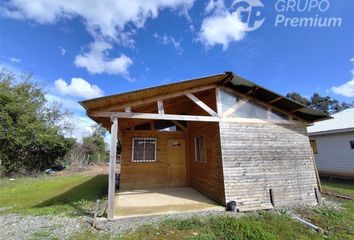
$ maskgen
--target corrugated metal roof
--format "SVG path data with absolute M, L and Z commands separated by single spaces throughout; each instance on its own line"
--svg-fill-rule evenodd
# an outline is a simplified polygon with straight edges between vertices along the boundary
M 315 135 L 329 133 L 334 133 L 343 132 L 354 131 L 354 108 L 350 108 L 342 111 L 338 113 L 331 115 L 332 119 L 322 121 L 314 123 L 314 125 L 307 128 L 308 130 L 309 135 Z
M 297 116 L 310 122 L 313 122 L 329 118 L 329 116 L 321 112 L 308 107 L 279 94 L 265 88 L 257 84 L 240 77 L 230 72 L 225 72 L 224 74 L 220 74 L 184 81 L 139 90 L 130 92 L 81 101 L 80 103 L 87 111 L 87 113 L 90 117 L 90 111 L 97 111 L 112 106 L 118 106 L 126 103 L 158 96 L 165 94 L 211 84 L 216 84 L 235 89 L 235 90 L 246 94 L 266 103 L 272 102 L 271 105 L 292 113 Z

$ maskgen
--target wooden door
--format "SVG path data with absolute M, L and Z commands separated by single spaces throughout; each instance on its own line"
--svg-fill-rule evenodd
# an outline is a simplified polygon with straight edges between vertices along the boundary
M 167 165 L 168 163 L 167 178 L 167 185 L 170 187 L 179 187 L 186 186 L 187 180 L 186 157 L 186 147 L 185 140 L 183 139 L 170 139 L 172 140 L 168 140 L 168 158 Z

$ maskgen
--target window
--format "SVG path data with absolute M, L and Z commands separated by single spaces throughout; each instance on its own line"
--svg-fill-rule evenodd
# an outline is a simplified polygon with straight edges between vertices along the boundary
M 205 141 L 205 137 L 203 136 L 197 136 L 199 137 L 195 137 L 195 161 L 198 162 L 206 162 L 206 152 Z
M 156 162 L 156 139 L 154 138 L 133 138 L 133 151 L 132 149 L 133 154 L 132 158 L 132 162 L 143 162 L 141 163 L 150 162 Z
M 317 145 L 316 140 L 310 140 L 310 144 L 313 152 L 314 154 L 318 154 Z
M 352 141 L 350 141 L 350 145 L 351 149 L 354 149 L 354 140 Z
M 270 122 L 289 120 L 289 115 L 285 114 L 263 104 L 258 101 L 251 100 L 246 97 L 239 96 L 239 95 L 222 90 L 220 94 L 221 102 L 221 109 L 223 117 L 228 118 L 250 118 L 254 119 L 267 120 Z

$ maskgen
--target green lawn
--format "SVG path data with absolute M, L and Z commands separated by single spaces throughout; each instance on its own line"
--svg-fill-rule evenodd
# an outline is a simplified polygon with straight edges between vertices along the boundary
M 321 178 L 321 180 L 322 190 L 326 192 L 352 197 L 354 198 L 354 181 L 345 180 L 337 179 L 333 179 L 331 180 L 327 178 Z
M 19 178 L 15 180 L 3 179 L 0 180 L 0 214 L 15 213 L 39 215 L 46 214 L 62 214 L 74 216 L 86 214 L 94 204 L 97 199 L 106 195 L 107 191 L 107 176 L 103 175 L 92 176 L 78 175 L 73 175 L 69 176 L 44 176 L 36 178 Z

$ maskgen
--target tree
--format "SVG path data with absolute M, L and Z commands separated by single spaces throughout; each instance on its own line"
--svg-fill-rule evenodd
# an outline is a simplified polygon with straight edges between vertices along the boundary
M 75 144 L 71 151 L 67 154 L 66 159 L 69 162 L 74 165 L 79 165 L 79 167 L 87 163 L 91 163 L 93 161 L 98 161 L 98 159 L 105 160 L 107 157 L 106 145 L 104 141 L 104 137 L 106 133 L 106 131 L 100 124 L 96 124 L 92 126 L 92 134 L 82 139 L 82 143 Z
M 344 102 L 341 103 L 337 100 L 330 98 L 332 97 L 326 96 L 324 97 L 319 95 L 318 93 L 314 93 L 310 100 L 305 97 L 301 96 L 301 94 L 295 92 L 291 92 L 286 95 L 286 97 L 287 97 L 302 104 L 310 107 L 327 114 L 333 114 L 354 106 L 352 104 Z
M 309 106 L 311 103 L 307 98 L 303 97 L 298 93 L 294 92 L 293 92 L 286 94 L 286 97 L 291 99 L 304 105 Z
M 56 124 L 67 116 L 67 112 L 61 111 L 59 105 L 56 106 L 48 104 L 43 91 L 33 80 L 32 76 L 27 74 L 17 75 L 9 71 L 2 69 L 0 72 L 0 158 L 2 166 L 6 174 L 22 169 L 39 171 L 55 163 L 56 160 L 64 156 L 70 149 L 75 140 L 64 138 L 63 131 L 66 126 Z

